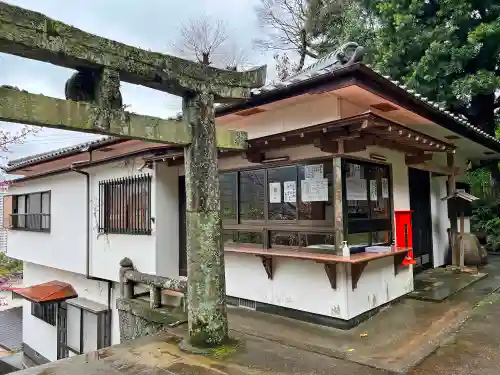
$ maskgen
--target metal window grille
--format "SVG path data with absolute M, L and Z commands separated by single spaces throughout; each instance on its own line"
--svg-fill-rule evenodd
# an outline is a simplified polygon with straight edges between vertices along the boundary
M 151 175 L 140 175 L 99 182 L 99 232 L 104 233 L 133 234 L 151 235 Z
M 32 301 L 31 306 L 31 314 L 37 318 L 42 320 L 47 323 L 53 326 L 56 326 L 56 313 L 57 305 L 54 303 L 46 303 L 42 304 L 38 303 L 33 303 Z

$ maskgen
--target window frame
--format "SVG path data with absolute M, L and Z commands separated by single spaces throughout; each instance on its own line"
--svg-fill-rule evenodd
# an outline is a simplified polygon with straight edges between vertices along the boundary
M 51 190 L 46 190 L 42 191 L 33 192 L 22 194 L 12 194 L 12 203 L 11 224 L 9 229 L 26 231 L 50 233 L 51 229 Z M 40 194 L 40 206 L 38 212 L 28 212 L 29 202 L 29 197 Z M 29 228 L 28 222 L 35 217 L 40 217 L 39 221 L 40 225 L 35 225 Z M 43 213 L 44 205 L 44 200 L 43 198 L 46 193 L 48 196 L 48 213 Z M 24 212 L 19 214 L 19 199 L 24 196 Z M 19 226 L 19 220 L 22 216 L 24 219 L 24 226 Z M 47 218 L 47 227 L 44 229 L 44 218 Z
M 141 235 L 151 235 L 152 231 L 152 176 L 149 174 L 143 174 L 108 180 L 99 181 L 99 233 L 112 234 Z M 117 216 L 118 225 L 115 225 L 111 216 L 111 212 L 118 212 L 113 214 Z M 137 217 L 131 222 L 134 212 Z M 146 195 L 144 200 L 141 196 Z M 145 213 L 138 213 L 143 210 Z M 115 192 L 111 191 L 116 188 Z
M 57 303 L 52 302 L 42 303 L 31 302 L 31 315 L 40 320 L 50 325 L 55 327 L 57 324 L 57 317 L 58 307 Z
M 62 330 L 62 332 L 58 332 L 57 344 L 58 360 L 70 357 L 70 352 L 76 355 L 80 355 L 85 354 L 85 337 L 84 333 L 86 329 L 86 322 L 84 318 L 86 313 L 96 317 L 96 350 L 98 350 L 111 346 L 111 340 L 112 320 L 111 310 L 103 310 L 98 312 L 90 310 L 78 305 L 70 304 L 65 301 L 63 301 L 58 304 L 58 320 L 60 316 L 65 320 L 64 326 L 60 326 L 58 321 L 58 331 Z M 69 333 L 68 326 L 68 311 L 69 305 L 77 310 L 79 315 L 78 324 L 78 342 L 79 340 L 78 348 L 71 346 L 68 342 L 68 337 Z
M 388 163 L 368 161 L 364 159 L 346 157 L 342 157 L 341 164 L 342 190 L 343 219 L 344 227 L 344 239 L 350 234 L 362 234 L 367 233 L 369 240 L 367 246 L 373 246 L 373 233 L 378 232 L 389 232 L 389 243 L 392 243 L 394 238 L 394 212 L 393 189 L 393 181 L 392 164 Z M 384 218 L 348 220 L 348 207 L 346 179 L 347 178 L 346 167 L 346 163 L 357 164 L 363 166 L 371 166 L 387 168 L 388 184 L 389 193 L 388 200 L 389 204 L 388 211 L 388 217 Z M 369 195 L 369 188 L 367 188 L 367 201 L 370 202 Z M 365 246 L 358 246 L 364 249 Z M 350 220 L 352 224 L 350 228 Z M 354 244 L 353 246 L 358 247 Z
M 318 234 L 327 235 L 334 235 L 334 218 L 322 220 L 308 220 L 300 219 L 300 172 L 300 168 L 306 165 L 332 163 L 332 174 L 333 172 L 333 162 L 331 157 L 315 158 L 257 165 L 244 168 L 238 168 L 221 170 L 220 174 L 236 173 L 236 187 L 237 192 L 236 203 L 237 212 L 236 219 L 226 219 L 222 218 L 222 230 L 234 232 L 249 232 L 262 233 L 263 244 L 242 244 L 226 245 L 231 246 L 256 247 L 263 248 L 301 249 L 300 245 L 302 235 Z M 277 168 L 285 168 L 287 167 L 296 167 L 296 186 L 297 198 L 295 210 L 296 214 L 296 220 L 269 220 L 269 175 L 268 171 Z M 245 172 L 263 170 L 265 183 L 264 190 L 264 220 L 256 220 L 240 219 L 240 173 Z M 299 234 L 299 246 L 271 245 L 271 232 L 295 232 Z M 333 196 L 330 195 L 328 204 L 334 205 Z M 330 182 L 333 184 L 333 177 Z

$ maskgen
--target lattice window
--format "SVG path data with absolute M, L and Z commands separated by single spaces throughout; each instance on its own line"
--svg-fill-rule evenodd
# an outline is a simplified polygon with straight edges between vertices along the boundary
M 99 232 L 104 233 L 135 234 L 151 235 L 151 175 L 140 175 L 99 182 L 99 210 L 100 214 L 99 225 Z

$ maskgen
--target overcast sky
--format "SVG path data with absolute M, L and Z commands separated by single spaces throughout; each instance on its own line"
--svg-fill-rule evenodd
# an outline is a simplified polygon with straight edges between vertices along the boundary
M 181 24 L 203 15 L 225 20 L 232 36 L 239 44 L 247 48 L 253 65 L 268 64 L 269 69 L 273 70 L 272 53 L 266 55 L 252 49 L 252 39 L 260 32 L 253 8 L 260 0 L 143 0 L 139 1 L 125 0 L 104 0 L 82 1 L 52 0 L 9 0 L 5 2 L 43 13 L 49 16 L 89 32 L 128 44 L 159 52 L 172 53 L 171 43 L 176 40 Z M 72 70 L 0 53 L 0 85 L 12 85 L 33 93 L 41 93 L 48 96 L 63 98 L 65 81 L 72 74 Z M 154 90 L 122 82 L 122 94 L 125 102 L 133 112 L 163 117 L 174 115 L 180 111 L 180 99 Z M 72 132 L 49 129 L 43 129 L 40 133 L 26 140 L 25 144 L 12 146 L 7 158 L 11 159 L 55 149 L 82 142 L 93 136 Z M 14 131 L 20 125 L 0 123 L 1 127 Z

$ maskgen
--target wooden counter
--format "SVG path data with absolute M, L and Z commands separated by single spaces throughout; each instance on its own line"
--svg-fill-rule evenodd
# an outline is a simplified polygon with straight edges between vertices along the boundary
M 343 256 L 321 252 L 307 251 L 308 249 L 292 250 L 267 249 L 247 247 L 225 247 L 225 252 L 232 253 L 256 255 L 261 258 L 263 266 L 269 279 L 272 279 L 274 270 L 273 265 L 273 258 L 283 258 L 314 261 L 323 264 L 331 285 L 333 289 L 336 289 L 336 264 L 351 264 L 352 290 L 356 289 L 360 277 L 368 263 L 372 261 L 388 257 L 394 257 L 394 271 L 396 276 L 402 263 L 410 248 L 400 248 L 393 246 L 391 251 L 382 253 L 364 253 L 353 254 L 349 256 Z

